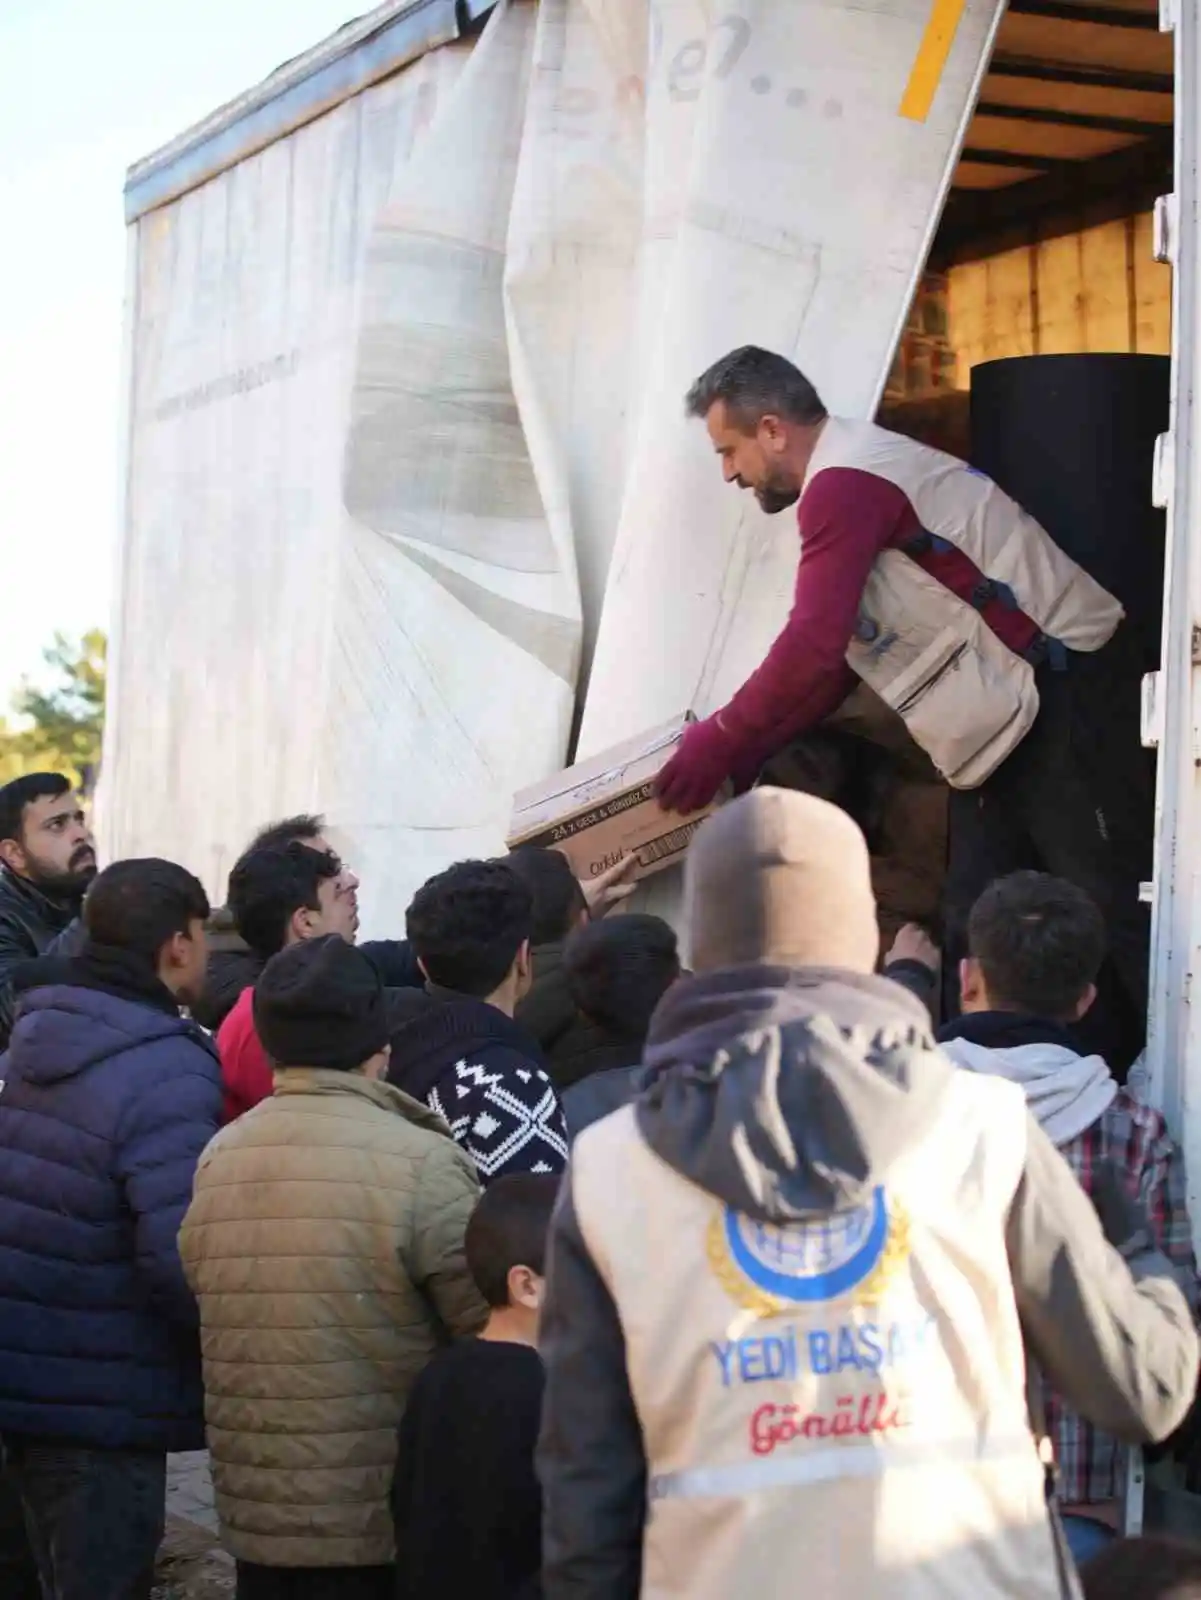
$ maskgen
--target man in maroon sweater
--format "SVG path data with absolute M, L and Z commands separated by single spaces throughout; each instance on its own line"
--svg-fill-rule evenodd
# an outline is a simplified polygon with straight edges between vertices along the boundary
M 951 855 L 946 896 L 948 955 L 962 945 L 967 911 L 993 877 L 1034 866 L 1077 882 L 1104 907 L 1121 984 L 1139 1016 L 1145 1014 L 1148 924 L 1137 890 L 1149 867 L 1152 791 L 1139 741 L 1139 676 L 1118 603 L 1058 548 L 1043 529 L 985 477 L 949 456 L 868 424 L 829 417 L 814 386 L 786 358 L 747 346 L 722 359 L 699 378 L 687 397 L 688 414 L 704 420 L 727 482 L 752 491 L 769 514 L 797 504 L 801 552 L 791 615 L 760 666 L 718 713 L 692 726 L 658 782 L 662 805 L 685 813 L 707 803 L 726 779 L 747 788 L 767 757 L 835 711 L 860 676 L 898 712 L 952 786 Z

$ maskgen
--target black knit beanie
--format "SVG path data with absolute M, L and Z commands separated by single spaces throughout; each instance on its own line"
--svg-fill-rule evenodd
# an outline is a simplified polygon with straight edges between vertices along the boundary
M 279 1066 L 353 1070 L 383 1049 L 389 1037 L 382 985 L 378 975 L 368 958 L 336 934 L 298 943 L 275 955 L 264 968 L 254 989 L 253 1010 L 255 1026 L 264 1051 Z

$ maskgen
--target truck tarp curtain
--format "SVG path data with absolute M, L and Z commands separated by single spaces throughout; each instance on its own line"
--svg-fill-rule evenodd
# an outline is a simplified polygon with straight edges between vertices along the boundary
M 702 428 L 684 420 L 683 391 L 705 365 L 738 343 L 768 344 L 798 361 L 835 411 L 866 415 L 874 406 L 943 197 L 998 14 L 997 0 L 789 0 L 516 0 L 496 11 L 479 40 L 437 50 L 135 224 L 132 237 L 129 471 L 100 820 L 105 856 L 158 853 L 190 864 L 219 896 L 234 855 L 266 819 L 304 809 L 326 811 L 364 877 L 364 932 L 396 931 L 411 890 L 440 864 L 501 848 L 512 791 L 563 765 L 577 718 L 583 755 L 692 707 L 712 710 L 754 665 L 786 614 L 797 551 L 793 518 L 766 519 L 750 497 L 725 489 Z

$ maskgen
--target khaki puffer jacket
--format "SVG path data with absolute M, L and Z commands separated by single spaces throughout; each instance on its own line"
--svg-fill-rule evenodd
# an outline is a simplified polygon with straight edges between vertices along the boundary
M 413 1380 L 446 1337 L 476 1332 L 487 1314 L 465 1267 L 464 1229 L 479 1193 L 475 1172 L 440 1118 L 398 1090 L 355 1073 L 289 1068 L 277 1073 L 275 1094 L 216 1135 L 201 1158 L 191 1205 L 180 1232 L 180 1253 L 201 1313 L 207 1428 L 219 1517 L 226 1546 L 239 1560 L 271 1566 L 362 1566 L 388 1563 L 395 1555 L 389 1501 L 399 1420 Z

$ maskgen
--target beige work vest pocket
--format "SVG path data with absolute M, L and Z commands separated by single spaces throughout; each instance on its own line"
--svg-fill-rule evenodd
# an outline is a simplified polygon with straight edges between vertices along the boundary
M 885 552 L 877 561 L 864 592 L 859 625 L 846 655 L 850 667 L 895 711 L 950 785 L 964 789 L 978 786 L 1021 741 L 1037 714 L 1038 696 L 1031 665 L 1005 647 L 975 611 L 899 552 Z

